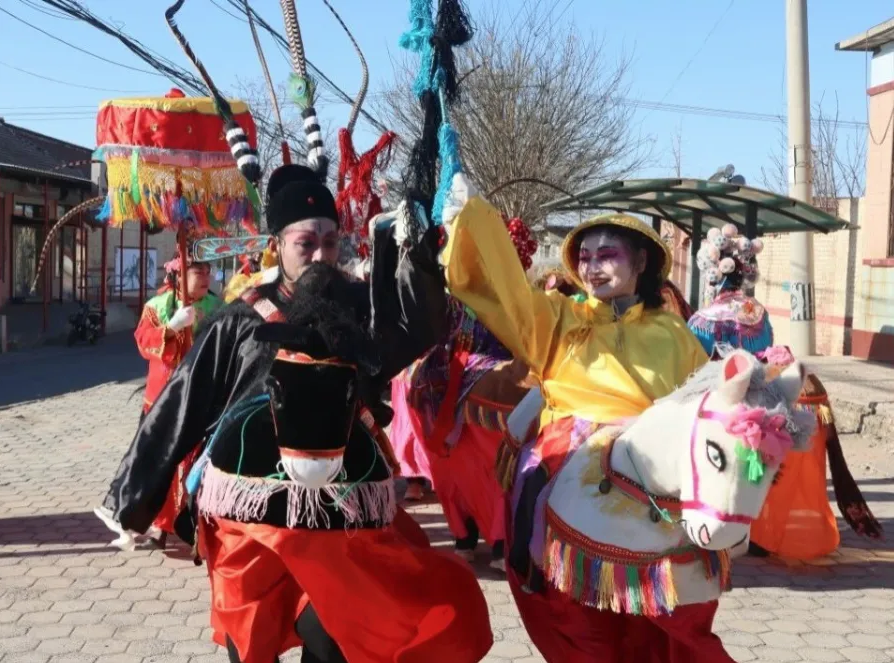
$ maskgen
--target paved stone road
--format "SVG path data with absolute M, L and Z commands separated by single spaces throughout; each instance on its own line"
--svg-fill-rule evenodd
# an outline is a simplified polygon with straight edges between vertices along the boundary
M 134 385 L 109 384 L 38 403 L 27 403 L 0 411 L 0 662 L 5 663 L 114 663 L 223 663 L 227 656 L 210 642 L 207 611 L 209 593 L 206 575 L 181 554 L 166 556 L 158 551 L 117 552 L 105 547 L 111 537 L 91 513 L 135 428 L 140 398 L 128 401 Z M 894 550 L 889 543 L 873 549 L 846 532 L 841 550 L 827 560 L 791 566 L 749 559 L 737 563 L 734 574 L 735 590 L 725 597 L 715 627 L 737 661 L 894 662 Z M 497 640 L 488 661 L 540 662 L 523 631 L 505 583 L 482 568 L 479 576 L 490 605 Z M 882 465 L 894 466 L 884 449 L 871 449 L 859 438 L 847 438 L 846 450 L 878 516 L 890 526 L 894 501 L 891 474 Z M 437 508 L 423 505 L 413 511 L 439 545 L 449 545 L 446 531 Z M 880 458 L 874 465 L 865 464 L 866 453 Z M 285 660 L 296 663 L 296 654 Z

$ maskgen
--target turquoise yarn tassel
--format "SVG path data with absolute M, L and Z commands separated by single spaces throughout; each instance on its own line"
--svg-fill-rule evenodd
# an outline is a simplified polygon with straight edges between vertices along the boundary
M 418 99 L 428 89 L 432 87 L 432 71 L 434 63 L 434 53 L 431 42 L 435 30 L 433 17 L 431 0 L 411 0 L 410 17 L 411 28 L 400 37 L 399 44 L 401 48 L 420 54 L 420 68 L 414 84 L 414 92 Z
M 433 203 L 432 218 L 436 225 L 440 225 L 443 220 L 443 209 L 452 186 L 454 175 L 462 171 L 460 163 L 459 148 L 459 139 L 457 133 L 451 124 L 445 120 L 439 130 L 439 149 L 440 169 L 439 186 Z

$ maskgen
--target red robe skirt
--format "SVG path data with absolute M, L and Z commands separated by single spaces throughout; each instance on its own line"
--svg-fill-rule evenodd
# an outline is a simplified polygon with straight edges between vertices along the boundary
M 455 538 L 462 539 L 468 536 L 467 521 L 470 517 L 477 526 L 481 536 L 490 547 L 505 538 L 505 505 L 503 491 L 497 481 L 495 472 L 496 456 L 504 435 L 502 432 L 488 429 L 473 423 L 465 422 L 454 447 L 445 454 L 430 453 L 429 461 L 435 490 L 449 528 Z
M 393 527 L 346 532 L 294 530 L 218 519 L 200 520 L 200 539 L 212 586 L 211 622 L 216 643 L 224 646 L 228 634 L 244 663 L 264 663 L 302 643 L 294 631 L 294 623 L 308 602 L 312 603 L 322 625 L 339 646 L 348 661 L 368 663 L 477 663 L 487 654 L 493 642 L 486 602 L 471 567 L 451 554 L 420 545 L 421 530 L 407 522 L 408 516 L 400 511 Z

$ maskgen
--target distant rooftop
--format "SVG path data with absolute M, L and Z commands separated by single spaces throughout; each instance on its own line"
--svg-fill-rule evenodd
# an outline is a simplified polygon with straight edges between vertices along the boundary
M 836 44 L 836 50 L 843 51 L 853 51 L 858 52 L 875 51 L 887 44 L 894 42 L 894 18 L 887 21 L 872 28 L 858 35 L 842 41 Z
M 11 124 L 0 118 L 0 169 L 15 171 L 61 180 L 66 180 L 87 183 L 91 183 L 91 164 L 92 150 Z

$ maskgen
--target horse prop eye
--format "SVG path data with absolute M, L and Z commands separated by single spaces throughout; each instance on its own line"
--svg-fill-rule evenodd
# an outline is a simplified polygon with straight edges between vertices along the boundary
M 709 440 L 706 444 L 706 456 L 709 461 L 718 471 L 723 472 L 726 467 L 726 459 L 723 450 L 714 442 Z
M 265 392 L 269 395 L 272 408 L 277 411 L 282 410 L 285 405 L 281 386 L 277 379 L 271 376 L 267 378 L 265 385 Z

